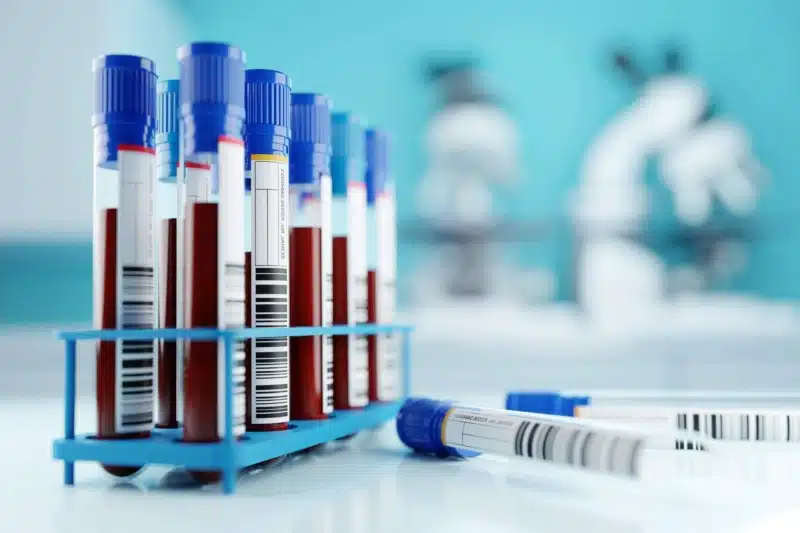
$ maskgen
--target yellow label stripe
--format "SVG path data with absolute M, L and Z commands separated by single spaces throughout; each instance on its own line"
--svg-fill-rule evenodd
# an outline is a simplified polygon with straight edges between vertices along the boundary
M 454 408 L 450 408 L 445 415 L 444 420 L 441 427 L 441 436 L 440 436 L 442 444 L 446 445 L 445 435 L 446 431 L 446 427 L 449 416 L 451 415 L 454 410 Z
M 254 154 L 251 154 L 251 161 L 263 161 L 280 162 L 284 163 L 288 162 L 288 157 L 281 155 Z

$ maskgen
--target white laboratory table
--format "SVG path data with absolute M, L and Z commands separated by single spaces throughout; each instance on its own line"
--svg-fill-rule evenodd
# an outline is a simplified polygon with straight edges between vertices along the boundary
M 62 399 L 35 399 L 0 398 L 0 474 L 0 532 L 73 533 L 205 532 L 336 533 L 556 532 L 560 533 L 707 532 L 773 533 L 798 530 L 799 517 L 785 517 L 800 500 L 800 467 L 782 468 L 783 458 L 761 457 L 760 462 L 729 460 L 718 472 L 680 452 L 654 452 L 647 457 L 644 480 L 631 481 L 578 473 L 527 462 L 485 457 L 462 461 L 444 461 L 411 456 L 398 441 L 391 425 L 320 452 L 286 460 L 283 464 L 241 478 L 236 495 L 225 497 L 217 487 L 198 488 L 189 483 L 185 473 L 153 467 L 131 481 L 118 481 L 104 474 L 96 465 L 78 464 L 75 487 L 63 487 L 61 464 L 51 459 L 51 440 L 62 431 Z M 78 430 L 88 431 L 92 424 L 92 403 L 90 398 L 79 403 Z M 484 406 L 498 406 L 500 398 L 462 398 Z

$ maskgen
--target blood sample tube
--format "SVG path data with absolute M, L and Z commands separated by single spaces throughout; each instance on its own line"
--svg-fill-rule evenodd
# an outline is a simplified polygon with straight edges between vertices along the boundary
M 652 448 L 651 435 L 615 427 L 581 421 L 567 417 L 470 407 L 426 398 L 409 398 L 398 412 L 396 424 L 399 438 L 407 446 L 419 452 L 440 456 L 470 457 L 483 453 L 525 458 L 559 464 L 563 466 L 628 477 L 638 477 L 641 457 L 646 448 Z
M 245 72 L 245 104 L 247 116 L 245 131 L 247 186 L 249 197 L 245 210 L 247 305 L 246 323 L 248 327 L 289 327 L 289 237 L 288 216 L 289 194 L 289 146 L 291 135 L 291 83 L 287 75 L 273 70 L 252 69 Z M 271 431 L 288 429 L 289 415 L 289 337 L 253 339 L 247 343 L 246 419 L 247 431 Z
M 786 391 L 724 391 L 702 390 L 676 391 L 651 390 L 586 390 L 582 391 L 561 391 L 561 398 L 585 398 L 584 404 L 607 406 L 680 406 L 717 407 L 725 406 L 741 408 L 797 408 L 800 404 L 800 392 Z M 514 391 L 507 394 L 507 404 L 512 397 L 517 402 L 519 397 L 524 400 L 538 395 L 537 391 Z
M 359 118 L 349 113 L 333 113 L 332 118 L 332 147 L 331 170 L 332 182 L 333 288 L 334 324 L 352 326 L 367 323 L 367 291 L 366 194 L 364 179 L 364 131 Z M 368 402 L 368 357 L 366 336 L 359 335 L 333 337 L 334 361 L 334 404 L 336 409 L 350 409 L 364 407 Z
M 327 97 L 317 94 L 292 94 L 292 135 L 290 151 L 290 217 L 291 223 L 290 246 L 290 322 L 292 326 L 320 326 L 332 323 L 332 264 L 330 222 L 331 194 L 330 165 L 330 103 Z M 292 337 L 290 342 L 292 355 L 290 397 L 292 418 L 302 420 L 325 419 L 333 410 L 333 374 L 332 345 L 329 337 L 311 336 L 307 337 Z
M 158 84 L 157 95 L 157 117 L 156 152 L 158 185 L 156 195 L 156 208 L 159 225 L 157 229 L 158 245 L 158 300 L 159 328 L 172 329 L 178 327 L 178 316 L 177 285 L 180 268 L 177 263 L 178 257 L 178 220 L 179 202 L 177 176 L 180 151 L 178 109 L 178 80 L 168 80 Z M 178 349 L 180 344 L 175 341 L 161 340 L 158 344 L 158 394 L 156 426 L 160 428 L 177 428 L 180 420 L 179 411 L 182 407 L 178 394 L 181 389 L 179 382 L 181 376 L 182 364 Z
M 394 187 L 388 172 L 388 138 L 385 132 L 371 129 L 366 131 L 366 157 L 367 167 L 365 178 L 367 189 L 368 214 L 367 219 L 369 256 L 368 285 L 368 318 L 370 323 L 389 324 L 394 318 L 396 255 L 396 233 Z M 390 334 L 368 336 L 369 364 L 369 401 L 386 402 L 396 400 L 400 393 L 400 369 L 396 337 Z
M 193 43 L 179 49 L 182 150 L 187 186 L 185 233 L 185 320 L 188 328 L 242 328 L 245 321 L 244 210 L 245 198 L 243 129 L 245 117 L 244 98 L 244 53 L 238 48 L 222 43 Z M 215 442 L 224 437 L 225 425 L 224 344 L 214 341 L 189 341 L 184 359 L 184 442 Z M 244 340 L 236 343 L 234 354 L 234 380 L 233 431 L 236 436 L 244 434 L 245 396 Z M 190 184 L 197 176 L 210 178 L 212 195 L 206 201 L 188 200 Z M 214 481 L 220 478 L 218 472 L 194 473 L 199 481 Z
M 154 219 L 156 96 L 157 77 L 154 62 L 143 57 L 124 55 L 110 55 L 95 59 L 93 66 L 95 81 L 95 107 L 92 119 L 94 134 L 94 182 L 93 265 L 94 319 L 95 327 L 105 329 L 154 329 L 156 321 L 155 301 L 156 297 Z M 155 340 L 121 340 L 99 342 L 97 350 L 97 439 L 148 438 L 154 422 Z M 125 476 L 137 472 L 141 467 L 103 465 L 112 475 Z

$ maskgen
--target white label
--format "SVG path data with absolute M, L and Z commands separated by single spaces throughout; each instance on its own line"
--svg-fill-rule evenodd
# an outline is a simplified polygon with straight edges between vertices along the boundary
M 154 153 L 138 150 L 118 150 L 119 204 L 117 216 L 117 329 L 154 329 L 156 322 L 155 300 L 156 296 L 154 235 L 153 226 L 155 158 Z M 123 340 L 116 343 L 115 429 L 117 433 L 127 433 L 149 431 L 153 428 L 155 401 L 155 340 Z
M 186 191 L 185 198 L 185 203 L 187 207 L 192 204 L 197 203 L 207 202 L 210 196 L 211 184 L 211 171 L 209 166 L 188 166 L 185 171 L 185 187 Z
M 367 242 L 366 238 L 367 216 L 367 207 L 366 188 L 362 182 L 348 183 L 347 196 L 348 235 L 347 254 L 347 263 L 348 325 L 353 326 L 368 323 L 367 260 Z M 351 335 L 349 339 L 348 362 L 348 401 L 351 406 L 362 407 L 368 404 L 368 343 L 366 335 Z
M 579 418 L 643 430 L 657 434 L 651 445 L 665 449 L 680 447 L 677 443 L 681 439 L 674 439 L 668 435 L 676 428 L 676 414 L 674 410 L 657 408 L 653 409 L 623 409 L 588 406 L 577 406 L 574 411 L 574 417 Z
M 702 439 L 737 441 L 747 441 L 800 442 L 800 411 L 746 410 L 727 408 L 695 409 L 660 407 L 585 406 L 576 409 L 576 417 L 639 427 L 651 431 L 660 431 L 664 433 L 674 430 L 694 432 Z M 702 447 L 700 443 L 689 438 L 676 438 L 667 443 L 678 449 L 698 449 Z
M 574 420 L 542 415 L 537 416 L 498 410 L 454 407 L 447 414 L 442 428 L 443 443 L 448 446 L 478 452 L 484 452 L 528 458 L 578 468 L 619 475 L 636 476 L 640 451 L 644 449 L 645 441 L 640 437 L 593 426 Z
M 394 197 L 391 190 L 383 193 L 376 198 L 376 209 L 378 229 L 378 262 L 376 276 L 378 296 L 377 322 L 381 324 L 388 324 L 394 321 L 395 299 L 396 244 L 396 229 Z M 378 397 L 379 401 L 391 401 L 397 399 L 400 395 L 400 367 L 398 359 L 397 339 L 395 335 L 385 334 L 377 336 L 377 375 Z
M 332 194 L 331 176 L 323 175 L 320 181 L 320 196 L 319 211 L 321 219 L 321 245 L 322 303 L 322 327 L 329 327 L 333 325 L 333 272 L 331 212 Z M 332 336 L 327 335 L 322 337 L 322 369 L 323 413 L 328 414 L 333 412 L 334 402 L 334 384 Z
M 218 221 L 218 272 L 222 274 L 218 280 L 218 323 L 220 328 L 243 328 L 245 323 L 244 206 L 245 198 L 244 183 L 244 145 L 240 142 L 220 140 L 218 151 L 217 173 L 219 186 Z M 243 434 L 245 430 L 245 340 L 235 342 L 234 350 L 233 387 L 233 431 L 236 436 Z M 218 432 L 221 439 L 225 434 L 225 370 L 224 345 L 220 342 L 218 357 Z
M 251 323 L 256 327 L 289 327 L 288 211 L 288 165 L 285 158 L 281 160 L 257 160 L 255 155 L 252 165 L 251 211 L 252 215 L 251 298 Z M 289 391 L 290 377 L 289 337 L 251 339 L 251 352 L 252 356 L 250 381 L 252 394 L 250 400 L 251 422 L 257 424 L 285 423 L 289 421 L 290 411 Z
M 659 430 L 674 429 L 676 410 L 667 408 L 627 408 L 595 406 L 577 406 L 574 411 L 574 416 L 578 418 L 596 420 L 604 422 L 642 427 Z

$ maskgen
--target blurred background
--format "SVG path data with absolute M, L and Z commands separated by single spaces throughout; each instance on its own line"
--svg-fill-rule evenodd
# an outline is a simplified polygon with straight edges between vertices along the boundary
M 327 93 L 337 109 L 355 111 L 392 134 L 392 170 L 397 189 L 399 317 L 418 326 L 414 348 L 414 389 L 442 395 L 480 388 L 489 393 L 514 388 L 713 388 L 794 389 L 799 376 L 800 314 L 794 304 L 800 296 L 800 221 L 797 217 L 800 122 L 799 4 L 791 0 L 673 0 L 669 2 L 500 0 L 483 6 L 454 0 L 389 2 L 275 2 L 188 0 L 82 0 L 66 3 L 33 0 L 8 4 L 1 22 L 3 137 L 0 152 L 5 165 L 0 187 L 0 393 L 61 392 L 61 347 L 50 334 L 54 328 L 91 323 L 91 58 L 106 53 L 135 53 L 155 59 L 161 79 L 177 77 L 176 47 L 191 40 L 223 40 L 243 47 L 250 67 L 281 69 L 291 76 L 295 90 Z M 80 367 L 86 388 L 92 385 L 91 357 Z

